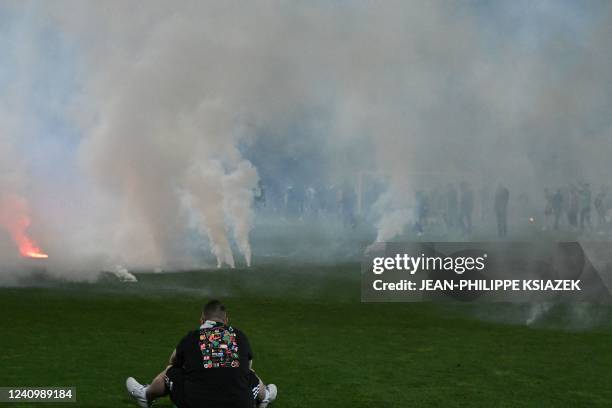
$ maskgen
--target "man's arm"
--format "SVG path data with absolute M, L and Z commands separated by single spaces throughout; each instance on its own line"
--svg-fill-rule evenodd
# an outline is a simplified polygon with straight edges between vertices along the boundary
M 252 371 L 253 359 L 253 354 L 248 337 L 243 333 L 245 332 L 240 332 L 241 342 L 241 346 L 246 353 L 246 356 L 249 362 L 249 369 L 251 369 Z
M 177 345 L 171 354 L 169 360 L 169 364 L 176 367 L 183 367 L 185 360 L 185 342 L 188 337 L 189 336 L 185 336 Z

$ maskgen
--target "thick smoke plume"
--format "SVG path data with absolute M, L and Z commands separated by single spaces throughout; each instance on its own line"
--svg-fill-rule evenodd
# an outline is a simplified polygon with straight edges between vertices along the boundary
M 250 234 L 254 222 L 253 195 L 260 177 L 255 161 L 279 171 L 270 178 L 285 179 L 283 168 L 269 163 L 289 157 L 302 161 L 298 147 L 309 146 L 322 152 L 312 163 L 302 163 L 294 184 L 318 176 L 320 183 L 356 185 L 360 173 L 378 174 L 387 187 L 377 202 L 377 240 L 393 239 L 411 221 L 415 190 L 423 183 L 505 183 L 514 191 L 540 192 L 542 187 L 574 181 L 606 182 L 610 153 L 610 87 L 612 83 L 611 12 L 608 4 L 590 14 L 577 15 L 566 3 L 511 2 L 489 7 L 479 2 L 247 2 L 162 1 L 136 2 L 56 1 L 48 3 L 7 2 L 0 17 L 16 22 L 17 32 L 32 33 L 28 41 L 4 41 L 2 46 L 38 56 L 39 66 L 70 66 L 72 75 L 58 76 L 69 91 L 54 83 L 68 98 L 49 98 L 55 117 L 74 131 L 73 166 L 65 169 L 77 179 L 78 188 L 67 182 L 53 191 L 79 210 L 48 209 L 49 197 L 27 170 L 23 172 L 25 192 L 2 184 L 2 193 L 36 197 L 28 206 L 36 210 L 38 226 L 52 256 L 74 261 L 86 258 L 98 267 L 116 263 L 138 266 L 187 267 L 200 266 L 191 244 L 204 236 L 219 265 L 251 264 Z M 40 69 L 21 72 L 19 82 L 26 85 L 0 97 L 3 106 L 20 100 L 22 109 L 6 111 L 7 121 L 20 122 L 37 117 L 29 102 L 40 96 L 37 84 L 50 70 Z M 57 129 L 38 117 L 45 138 L 57 137 Z M 272 147 L 254 159 L 246 153 L 264 144 Z M 25 136 L 12 132 L 2 134 L 11 144 Z M 16 67 L 31 66 L 32 58 L 22 58 Z M 267 143 L 272 137 L 296 143 Z M 56 55 L 52 51 L 59 47 L 70 51 Z M 25 154 L 26 169 L 34 161 Z

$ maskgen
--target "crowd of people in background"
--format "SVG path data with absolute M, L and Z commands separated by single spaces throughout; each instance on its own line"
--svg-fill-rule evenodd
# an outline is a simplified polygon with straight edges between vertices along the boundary
M 593 194 L 589 183 L 583 183 L 577 186 L 571 185 L 564 189 L 560 188 L 553 192 L 545 188 L 546 209 L 545 207 L 546 222 L 545 228 L 551 227 L 556 230 L 558 229 L 564 213 L 566 214 L 568 225 L 574 229 L 587 230 L 597 229 L 600 230 L 604 229 L 607 222 L 606 217 L 609 208 L 606 201 L 608 193 L 608 189 L 603 186 L 593 199 Z M 597 218 L 595 227 L 593 224 L 591 218 L 592 209 L 595 210 Z
M 358 223 L 357 192 L 348 182 L 338 186 L 332 184 L 318 188 L 312 187 L 301 188 L 290 184 L 282 191 L 276 191 L 270 196 L 267 188 L 260 182 L 255 192 L 255 206 L 262 211 L 266 211 L 283 216 L 287 219 L 302 219 L 330 215 L 339 217 L 345 227 L 354 228 Z M 371 204 L 370 196 L 366 197 L 367 205 Z
M 612 207 L 608 199 L 608 189 L 604 186 L 594 197 L 589 183 L 584 182 L 575 184 L 571 183 L 564 187 L 559 187 L 553 190 L 544 188 L 543 209 L 538 209 L 537 204 L 532 203 L 528 193 L 522 192 L 516 196 L 513 217 L 513 224 L 518 225 L 526 223 L 538 226 L 543 230 L 557 230 L 564 229 L 583 232 L 605 232 L 608 228 L 608 212 Z M 435 225 L 442 219 L 447 231 L 459 230 L 463 235 L 472 235 L 472 224 L 474 209 L 474 192 L 468 183 L 461 182 L 458 189 L 453 184 L 449 184 L 444 192 L 434 189 L 429 191 L 421 190 L 416 192 L 417 212 L 415 227 L 418 234 L 424 233 L 427 225 Z M 499 183 L 492 198 L 487 187 L 480 190 L 480 221 L 484 223 L 489 213 L 494 214 L 498 237 L 507 237 L 511 199 L 510 189 Z M 596 223 L 591 222 L 593 208 L 596 214 Z
M 456 183 L 439 184 L 416 190 L 414 196 L 414 230 L 419 236 L 431 231 L 445 235 L 457 234 L 470 237 L 476 223 L 480 231 L 495 231 L 499 237 L 508 237 L 509 225 L 517 226 L 528 225 L 547 231 L 604 232 L 608 230 L 608 210 L 612 209 L 612 202 L 605 186 L 594 195 L 590 184 L 586 182 L 572 183 L 552 189 L 545 188 L 542 195 L 533 200 L 532 195 L 523 191 L 512 193 L 508 187 L 500 182 L 493 191 L 488 186 L 480 187 L 477 195 L 468 181 Z M 382 192 L 383 188 L 369 188 L 359 192 L 349 183 L 316 188 L 288 186 L 282 191 L 275 191 L 274 197 L 269 197 L 266 187 L 261 182 L 255 193 L 255 202 L 258 209 L 280 213 L 288 219 L 303 219 L 327 215 L 331 215 L 342 221 L 345 227 L 352 228 L 365 219 Z M 592 219 L 593 209 L 597 218 Z

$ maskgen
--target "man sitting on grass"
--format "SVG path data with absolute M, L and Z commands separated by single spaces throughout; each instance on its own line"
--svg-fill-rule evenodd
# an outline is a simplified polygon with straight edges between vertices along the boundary
M 170 359 L 170 365 L 147 385 L 142 385 L 130 376 L 126 381 L 126 386 L 131 396 L 135 398 L 140 407 L 150 407 L 154 400 L 169 394 L 170 398 L 177 408 L 261 408 L 265 408 L 276 399 L 277 389 L 274 384 L 264 385 L 252 369 L 252 353 L 248 339 L 243 332 L 229 325 L 225 307 L 216 299 L 205 305 L 202 315 L 200 329 L 190 332 L 179 342 Z

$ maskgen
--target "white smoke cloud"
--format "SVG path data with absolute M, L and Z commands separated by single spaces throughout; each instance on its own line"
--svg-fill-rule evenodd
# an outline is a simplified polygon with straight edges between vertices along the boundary
M 94 103 L 88 108 L 98 115 L 85 131 L 88 135 L 82 146 L 83 163 L 100 183 L 122 202 L 124 218 L 120 219 L 117 227 L 130 226 L 142 230 L 144 224 L 151 251 L 148 260 L 162 265 L 182 263 L 184 255 L 182 246 L 187 226 L 185 210 L 181 205 L 181 195 L 187 193 L 200 224 L 200 230 L 207 234 L 219 266 L 226 264 L 233 267 L 235 263 L 228 235 L 231 227 L 238 247 L 250 264 L 251 194 L 257 183 L 256 172 L 240 155 L 237 149 L 241 95 L 231 93 L 236 84 L 220 83 L 228 80 L 216 70 L 223 70 L 213 53 L 226 53 L 207 34 L 210 28 L 203 24 L 200 15 L 190 13 L 188 8 L 159 17 L 154 6 L 140 17 L 144 26 L 119 16 L 129 13 L 131 5 L 117 4 L 109 10 L 88 4 L 70 24 L 77 24 L 87 19 L 104 20 L 112 27 L 112 31 L 100 31 L 105 40 L 94 39 L 88 61 L 93 71 L 86 93 Z M 145 239 L 121 245 L 126 251 L 139 246 Z M 90 31 L 88 27 L 76 27 L 85 31 L 85 39 Z M 146 30 L 146 35 L 135 32 L 139 27 Z M 134 262 L 126 253 L 121 258 Z M 173 10 L 162 7 L 166 13 Z M 107 40 L 113 45 L 109 50 Z
M 257 169 L 241 154 L 241 146 L 269 133 L 291 138 L 291 124 L 323 111 L 329 141 L 319 146 L 333 162 L 363 140 L 369 139 L 376 167 L 363 169 L 380 172 L 390 186 L 379 202 L 378 241 L 394 238 L 411 221 L 414 191 L 426 174 L 454 181 L 493 178 L 511 184 L 528 183 L 537 190 L 540 183 L 557 183 L 569 176 L 602 180 L 612 148 L 608 145 L 610 93 L 609 10 L 588 26 L 573 30 L 575 38 L 553 35 L 544 39 L 496 32 L 473 4 L 444 2 L 322 3 L 165 1 L 133 2 L 58 1 L 27 7 L 26 25 L 59 33 L 61 40 L 74 49 L 78 91 L 62 115 L 81 130 L 79 160 L 91 194 L 84 199 L 91 210 L 65 217 L 79 219 L 68 226 L 49 222 L 46 236 L 75 235 L 52 245 L 55 252 L 68 245 L 72 257 L 99 252 L 105 261 L 133 265 L 198 265 L 186 252 L 189 218 L 196 218 L 199 232 L 207 237 L 218 264 L 235 266 L 234 244 L 248 265 L 252 258 L 249 236 L 253 223 L 252 196 L 258 180 Z M 328 166 L 338 172 L 329 179 L 354 181 L 360 164 L 373 161 L 351 155 L 337 161 L 355 166 Z M 567 15 L 538 8 L 556 22 L 553 34 L 563 30 Z M 35 81 L 37 73 L 26 73 L 23 82 Z M 8 7 L 20 15 L 20 2 Z M 27 117 L 27 112 L 13 112 L 7 116 Z M 556 155 L 558 164 L 548 165 L 550 155 Z M 272 154 L 288 155 L 280 149 Z

